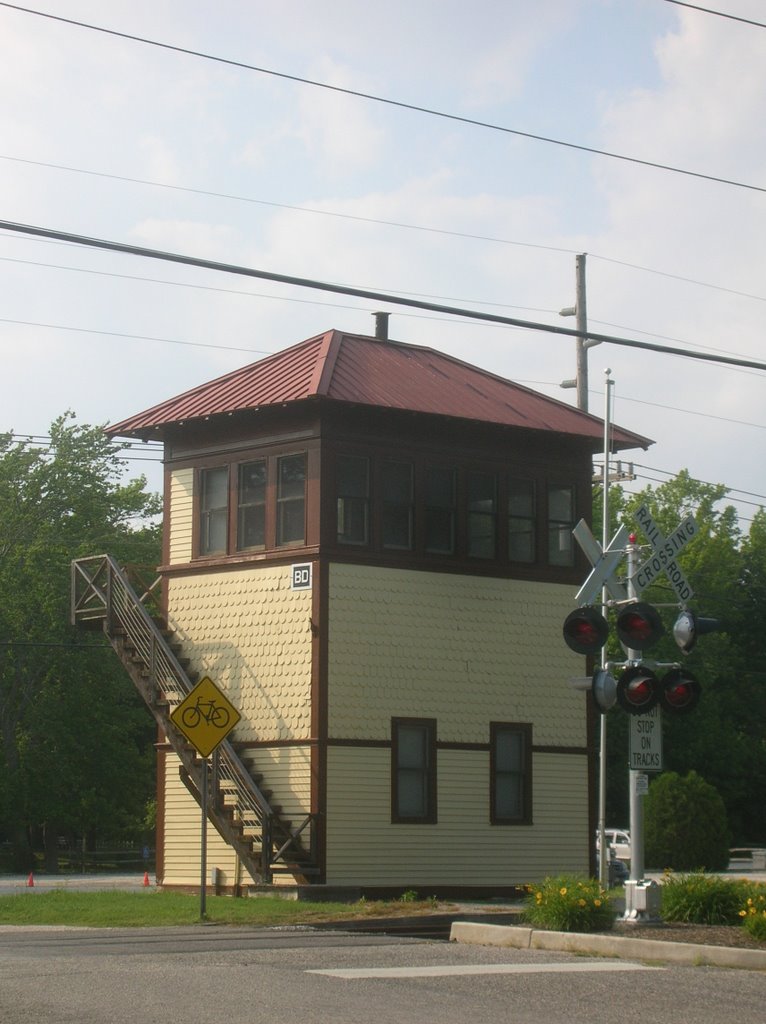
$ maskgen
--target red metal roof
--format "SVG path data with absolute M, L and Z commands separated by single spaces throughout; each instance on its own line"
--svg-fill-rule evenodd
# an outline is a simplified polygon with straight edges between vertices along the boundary
M 108 427 L 108 434 L 124 436 L 161 437 L 166 427 L 269 406 L 316 398 L 431 414 L 597 439 L 604 434 L 601 419 L 430 348 L 331 330 L 209 382 Z M 615 448 L 649 447 L 650 439 L 614 427 Z

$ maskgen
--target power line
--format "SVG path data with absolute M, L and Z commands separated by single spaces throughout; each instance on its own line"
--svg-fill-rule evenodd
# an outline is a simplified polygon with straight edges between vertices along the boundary
M 42 161 L 33 160 L 0 153 L 2 160 L 97 177 L 126 183 L 143 185 L 210 198 L 222 199 L 279 209 L 376 225 L 450 236 L 459 238 L 532 248 L 573 255 L 578 250 L 470 233 L 394 221 L 271 201 L 232 193 L 225 193 L 188 186 L 183 186 L 162 182 Z
M 677 6 L 691 9 L 723 18 L 735 21 L 749 25 L 762 28 L 766 28 L 766 23 L 760 22 L 718 10 L 708 8 L 679 0 L 667 0 L 665 1 Z
M 142 185 L 211 198 L 216 198 L 319 216 L 469 240 L 534 249 L 575 256 L 580 250 L 488 235 L 458 231 L 430 226 L 389 220 L 276 202 L 232 193 L 225 193 L 188 186 L 184 186 L 49 162 L 34 160 L 0 153 L 1 160 L 107 179 L 126 183 Z M 592 258 L 600 261 L 745 298 L 766 302 L 766 296 L 752 293 L 617 259 L 589 252 Z
M 15 231 L 34 236 L 52 238 L 94 248 L 189 266 L 240 276 L 269 280 L 289 285 L 354 296 L 395 305 L 399 305 L 541 332 L 576 338 L 580 336 L 576 329 L 523 320 L 475 310 L 463 309 L 390 294 L 276 273 L 116 242 L 88 237 L 41 227 L 0 220 L 0 230 Z M 615 345 L 678 355 L 696 360 L 766 370 L 765 362 L 688 350 L 588 331 L 588 336 L 593 340 Z
M 762 502 L 766 502 L 766 495 L 738 488 L 722 485 L 726 487 L 727 493 L 733 493 L 740 494 L 759 499 Z M 673 478 L 677 476 L 678 472 L 669 471 L 656 467 L 647 466 L 630 460 L 634 468 L 644 469 L 651 472 L 660 473 Z M 719 486 L 713 482 L 703 480 L 696 478 L 691 478 L 694 482 L 708 486 Z M 744 499 L 734 499 L 743 503 L 754 504 L 750 502 L 745 502 Z
M 435 117 L 578 151 L 711 182 L 766 193 L 766 187 L 682 168 L 557 139 L 414 104 L 343 87 L 242 62 L 120 31 L 32 9 L 0 0 L 0 6 L 73 26 L 177 53 L 195 57 L 313 87 Z

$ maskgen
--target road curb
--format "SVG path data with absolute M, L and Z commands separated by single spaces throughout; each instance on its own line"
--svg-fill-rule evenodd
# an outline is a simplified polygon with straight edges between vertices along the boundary
M 534 930 L 530 928 L 455 921 L 451 928 L 450 941 L 472 944 L 500 946 L 515 948 L 584 953 L 592 955 L 700 966 L 713 966 L 766 971 L 766 951 L 647 939 L 639 939 L 623 936 Z

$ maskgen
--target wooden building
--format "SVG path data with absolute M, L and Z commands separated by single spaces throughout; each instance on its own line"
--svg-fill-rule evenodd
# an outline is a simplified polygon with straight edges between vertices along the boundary
M 432 349 L 331 330 L 160 404 L 109 428 L 112 435 L 164 441 L 165 499 L 162 610 L 171 649 L 188 674 L 189 684 L 165 683 L 146 654 L 137 681 L 154 672 L 146 695 L 167 737 L 159 756 L 158 881 L 167 886 L 190 886 L 200 881 L 198 764 L 167 721 L 167 711 L 199 675 L 211 678 L 243 715 L 216 769 L 208 858 L 224 891 L 266 881 L 349 887 L 365 892 L 500 893 L 558 871 L 588 872 L 594 823 L 594 739 L 584 696 L 567 685 L 567 678 L 585 674 L 585 663 L 562 643 L 561 625 L 589 568 L 573 544 L 572 527 L 591 514 L 592 456 L 604 448 L 601 420 Z M 106 629 L 126 662 L 139 663 L 141 645 L 112 624 Z M 647 439 L 615 427 L 613 451 L 648 446 Z M 237 795 L 236 775 L 243 769 L 256 796 Z

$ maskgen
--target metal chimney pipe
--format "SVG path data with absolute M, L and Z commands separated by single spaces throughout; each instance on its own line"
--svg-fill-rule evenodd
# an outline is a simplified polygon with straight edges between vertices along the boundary
M 390 314 L 387 312 L 377 312 L 374 314 L 375 318 L 375 337 L 380 340 L 388 340 L 388 324 Z

